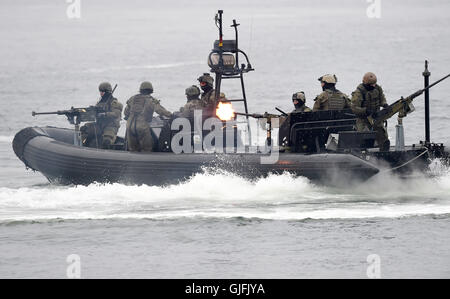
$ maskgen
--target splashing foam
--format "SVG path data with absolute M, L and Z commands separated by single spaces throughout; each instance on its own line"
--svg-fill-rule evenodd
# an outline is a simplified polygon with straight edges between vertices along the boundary
M 385 173 L 376 176 L 359 186 L 354 186 L 352 192 L 369 195 L 371 194 L 375 195 L 379 198 L 389 199 L 402 198 L 427 198 L 431 197 L 446 198 L 450 199 L 450 170 L 448 166 L 444 164 L 439 160 L 433 160 L 431 164 L 430 169 L 427 173 L 419 172 L 414 172 L 406 178 L 402 178 L 391 173 Z
M 243 178 L 237 175 L 215 170 L 207 170 L 203 173 L 194 175 L 187 181 L 179 184 L 166 186 L 127 186 L 119 184 L 92 184 L 88 186 L 24 188 L 17 189 L 0 188 L 0 222 L 27 220 L 72 219 L 146 218 L 155 219 L 170 219 L 184 217 L 210 217 L 229 218 L 234 217 L 295 220 L 310 218 L 320 219 L 347 218 L 396 217 L 429 214 L 450 214 L 450 175 L 448 171 L 440 177 L 432 178 L 416 178 L 412 180 L 403 180 L 393 177 L 375 179 L 350 189 L 319 187 L 303 177 L 295 177 L 289 174 L 273 175 L 252 181 Z

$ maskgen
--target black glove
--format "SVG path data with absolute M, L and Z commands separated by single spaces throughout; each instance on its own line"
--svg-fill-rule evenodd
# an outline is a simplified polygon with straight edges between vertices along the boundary
M 370 116 L 376 111 L 374 111 L 368 107 L 366 109 L 366 116 Z
M 390 106 L 386 103 L 382 105 L 383 108 L 387 108 Z

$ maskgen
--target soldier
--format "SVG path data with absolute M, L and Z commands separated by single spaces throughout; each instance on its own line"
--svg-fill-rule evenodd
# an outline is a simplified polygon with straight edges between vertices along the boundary
M 323 91 L 320 95 L 316 97 L 314 106 L 313 107 L 313 111 L 341 110 L 351 107 L 349 97 L 335 88 L 336 83 L 337 79 L 335 75 L 326 74 L 318 79 L 321 83 Z
M 372 116 L 380 111 L 380 107 L 386 108 L 389 107 L 382 89 L 377 83 L 377 76 L 373 73 L 369 72 L 364 75 L 362 82 L 352 94 L 352 111 L 357 115 L 356 128 L 358 132 L 373 130 L 377 132 L 376 140 L 380 150 L 385 151 L 389 150 L 390 143 L 386 129 L 383 125 L 378 125 L 372 126 L 366 117 Z
M 99 85 L 99 90 L 101 98 L 95 106 L 102 112 L 97 114 L 97 118 L 95 122 L 87 123 L 80 128 L 82 141 L 84 146 L 101 148 L 106 149 L 110 149 L 115 142 L 117 136 L 117 132 L 120 126 L 121 115 L 123 106 L 117 99 L 112 96 L 112 88 L 111 84 L 107 82 L 104 82 Z
M 132 97 L 127 101 L 127 105 L 125 109 L 125 120 L 127 120 L 127 128 L 126 132 L 128 147 L 129 151 L 153 151 L 153 141 L 149 124 L 152 120 L 154 112 L 162 116 L 170 117 L 172 114 L 163 107 L 158 100 L 151 96 L 153 92 L 153 85 L 149 82 L 146 81 L 141 83 L 140 88 L 140 93 Z
M 187 98 L 187 102 L 184 107 L 180 108 L 181 115 L 182 117 L 186 117 L 190 116 L 193 112 L 194 110 L 203 108 L 203 102 L 199 99 L 200 94 L 200 90 L 197 86 L 193 85 L 184 90 Z
M 305 105 L 306 99 L 305 100 L 305 95 L 303 91 L 299 91 L 301 92 L 294 93 L 292 96 L 292 100 L 295 108 L 291 113 L 309 112 L 313 111 L 310 108 Z
M 201 101 L 203 102 L 203 106 L 206 107 L 214 107 L 215 109 L 215 90 L 213 86 L 214 82 L 214 80 L 212 76 L 208 73 L 204 73 L 203 75 L 198 78 L 198 80 L 200 83 L 200 88 L 201 88 L 203 92 L 201 96 Z

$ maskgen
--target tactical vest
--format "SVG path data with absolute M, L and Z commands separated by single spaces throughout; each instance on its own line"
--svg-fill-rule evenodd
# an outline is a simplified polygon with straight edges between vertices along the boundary
M 152 120 L 154 109 L 153 105 L 152 105 L 147 102 L 152 102 L 153 101 L 153 97 L 149 95 L 148 95 L 139 94 L 134 96 L 131 102 L 129 103 L 130 107 L 129 111 L 130 115 L 129 114 L 129 119 L 132 119 L 136 121 L 142 121 L 151 122 Z
M 112 112 L 112 102 L 118 100 L 111 96 L 108 101 L 102 101 L 100 100 L 96 105 L 97 108 L 101 111 L 108 112 Z M 104 127 L 111 126 L 120 127 L 120 116 L 118 119 L 104 118 L 98 119 L 97 122 L 100 125 Z
M 199 99 L 195 99 L 187 102 L 181 109 L 181 116 L 184 117 L 188 117 L 193 116 L 194 112 L 194 110 L 198 109 L 201 110 L 203 109 L 203 102 Z
M 346 97 L 343 93 L 338 90 L 333 91 L 333 90 L 326 89 L 325 91 L 327 92 L 328 96 L 328 110 L 342 110 L 346 107 L 347 103 Z
M 203 107 L 203 103 L 202 101 L 198 99 L 193 99 L 195 100 L 190 100 L 185 106 L 185 110 L 189 110 L 192 111 L 196 109 L 202 109 Z
M 205 104 L 202 105 L 207 106 L 212 105 L 214 103 L 214 99 L 211 99 L 215 97 L 215 89 L 213 89 L 207 92 L 208 93 L 203 93 L 201 97 L 201 101 Z
M 369 110 L 374 111 L 378 111 L 380 110 L 381 102 L 381 94 L 382 92 L 380 86 L 376 85 L 376 87 L 371 91 L 366 90 L 366 88 L 361 84 L 360 84 L 357 89 L 361 94 L 362 96 L 362 102 L 361 107 L 369 108 Z

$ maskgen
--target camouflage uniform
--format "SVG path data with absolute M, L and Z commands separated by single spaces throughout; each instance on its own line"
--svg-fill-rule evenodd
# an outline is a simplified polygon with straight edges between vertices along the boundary
M 215 94 L 215 90 L 213 86 L 214 82 L 214 80 L 212 76 L 208 73 L 204 73 L 203 75 L 198 78 L 198 80 L 200 83 L 201 89 L 204 91 L 201 96 L 202 106 L 211 109 L 215 109 L 216 103 Z
M 292 100 L 294 104 L 295 108 L 291 113 L 296 113 L 311 112 L 312 110 L 308 107 L 305 104 L 306 100 L 305 95 L 303 91 L 299 91 L 301 92 L 294 93 L 292 96 Z M 299 104 L 295 104 L 295 101 L 299 102 L 297 103 Z
M 153 151 L 153 140 L 151 135 L 151 131 L 149 123 L 152 121 L 153 116 L 153 112 L 163 116 L 170 117 L 172 114 L 163 107 L 160 102 L 149 94 L 144 94 L 140 93 L 130 98 L 127 102 L 124 114 L 127 121 L 127 129 L 126 133 L 128 146 L 129 151 Z
M 315 102 L 313 107 L 313 111 L 341 110 L 348 108 L 350 108 L 350 101 L 349 97 L 335 88 L 335 84 L 337 83 L 337 78 L 335 75 L 327 74 L 317 79 L 322 83 L 323 92 L 320 95 L 316 97 Z
M 80 128 L 82 142 L 84 146 L 108 149 L 114 144 L 117 136 L 117 132 L 120 126 L 121 115 L 123 106 L 118 100 L 111 95 L 112 89 L 110 88 L 110 84 L 103 83 L 99 86 L 103 87 L 106 86 L 105 94 L 99 102 L 95 106 L 101 111 L 98 115 L 96 122 L 87 123 Z
M 386 99 L 383 91 L 381 86 L 377 85 L 371 90 L 367 90 L 364 84 L 360 84 L 357 88 L 352 94 L 352 98 L 351 103 L 352 111 L 357 115 L 356 128 L 359 132 L 373 130 L 377 132 L 377 136 L 376 140 L 380 149 L 388 150 L 388 145 L 389 141 L 388 136 L 386 129 L 383 124 L 375 125 L 373 128 L 367 119 L 368 116 L 379 111 L 380 111 L 380 107 L 387 105 Z
M 294 109 L 291 113 L 298 113 L 311 112 L 312 110 L 308 107 L 305 105 L 302 106 L 302 107 Z
M 201 100 L 203 107 L 215 107 L 215 102 L 216 104 L 215 97 L 215 89 L 211 89 L 210 91 L 203 93 L 202 93 L 201 97 L 200 101 Z
M 349 109 L 351 106 L 349 97 L 343 93 L 336 89 L 332 90 L 333 89 L 325 89 L 320 95 L 316 97 L 315 102 L 313 107 L 313 111 L 341 110 L 345 109 Z
M 180 108 L 181 116 L 184 117 L 188 117 L 193 115 L 193 111 L 197 109 L 203 109 L 204 105 L 204 103 L 200 98 L 199 100 L 200 91 L 198 87 L 194 85 L 188 88 L 187 88 L 185 93 L 187 98 L 187 102 L 184 107 Z

